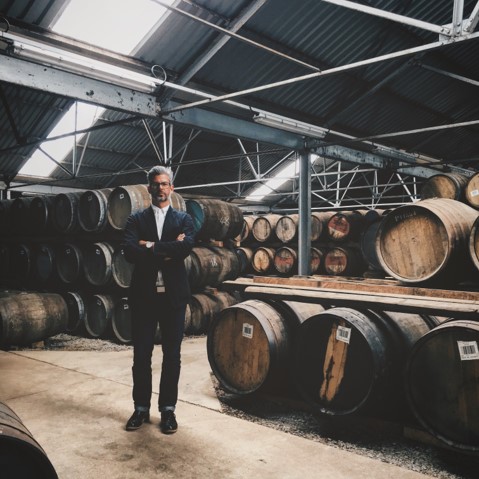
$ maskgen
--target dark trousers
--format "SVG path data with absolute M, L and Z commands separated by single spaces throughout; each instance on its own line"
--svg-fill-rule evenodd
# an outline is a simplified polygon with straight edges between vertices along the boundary
M 155 334 L 159 322 L 163 355 L 159 393 L 159 410 L 174 407 L 177 401 L 181 361 L 181 347 L 184 331 L 186 304 L 173 308 L 165 293 L 159 293 L 151 301 L 133 308 L 132 313 L 132 337 L 134 349 L 133 365 L 132 369 L 133 377 L 133 399 L 135 408 L 150 408 L 152 389 L 152 354 L 154 346 Z

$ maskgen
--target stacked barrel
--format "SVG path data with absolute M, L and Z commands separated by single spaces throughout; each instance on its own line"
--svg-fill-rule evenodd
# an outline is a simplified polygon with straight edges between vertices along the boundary
M 54 294 L 60 296 L 62 303 L 62 326 L 54 331 L 85 335 L 94 338 L 110 338 L 123 343 L 131 342 L 131 320 L 127 294 L 131 279 L 133 265 L 127 262 L 121 245 L 122 233 L 129 215 L 150 206 L 151 200 L 146 185 L 128 185 L 114 188 L 62 193 L 50 196 L 21 197 L 0 201 L 0 281 L 5 290 L 28 290 L 40 295 Z M 204 294 L 205 287 L 218 285 L 226 278 L 234 278 L 238 263 L 235 251 L 201 245 L 197 247 L 187 262 L 193 289 L 196 295 Z M 191 334 L 202 334 L 206 323 L 197 319 L 199 309 L 203 308 L 207 316 L 234 301 L 222 294 L 212 297 L 211 291 L 204 297 L 194 297 L 187 313 L 187 321 L 193 317 L 186 329 Z M 242 212 L 237 207 L 219 215 L 223 218 L 233 214 L 241 220 L 234 219 L 238 225 L 223 231 L 222 235 L 212 228 L 226 221 L 211 218 L 211 213 L 200 219 L 196 216 L 199 237 L 236 235 L 242 226 Z M 6 326 L 1 337 L 1 345 L 29 343 L 31 337 L 6 336 Z M 174 208 L 186 211 L 185 200 L 176 193 L 172 193 L 171 203 Z M 13 293 L 2 299 L 7 311 L 12 309 Z M 52 334 L 51 328 L 35 336 L 38 341 Z M 218 208 L 209 203 L 210 210 L 219 212 L 224 206 L 222 201 Z M 2 322 L 8 321 L 9 316 L 2 314 Z M 28 323 L 33 321 L 31 315 L 24 320 Z M 210 307 L 205 305 L 207 299 Z
M 121 231 L 108 222 L 107 216 L 109 196 L 113 190 L 104 189 L 63 193 L 47 196 L 18 197 L 10 202 L 4 200 L 0 218 L 2 230 L 1 259 L 2 283 L 4 287 L 34 291 L 39 295 L 55 294 L 62 296 L 64 307 L 62 314 L 64 326 L 62 330 L 56 332 L 85 333 L 92 337 L 105 337 L 111 330 L 115 306 L 129 285 L 131 266 L 126 262 L 120 245 Z M 24 344 L 27 338 L 3 338 L 3 344 Z M 25 322 L 33 323 L 32 317 L 26 317 Z M 12 303 L 16 298 L 4 298 Z M 52 335 L 45 329 L 45 337 Z M 81 318 L 81 326 L 76 319 Z
M 234 296 L 220 289 L 223 281 L 235 279 L 241 274 L 240 267 L 240 260 L 232 245 L 232 241 L 240 234 L 243 227 L 243 215 L 241 210 L 237 205 L 216 199 L 201 199 L 186 199 L 186 210 L 192 218 L 195 229 L 196 241 L 188 261 L 190 285 L 193 293 L 187 309 L 186 324 L 186 333 L 192 335 L 197 335 L 206 333 L 212 320 L 225 308 L 237 302 Z
M 334 307 L 335 295 L 321 300 L 320 310 L 300 319 L 291 320 L 291 314 L 278 299 L 269 298 L 267 291 L 256 298 L 251 291 L 247 300 L 224 310 L 212 325 L 208 334 L 208 357 L 213 371 L 223 389 L 238 394 L 251 394 L 255 391 L 288 386 L 303 398 L 316 413 L 330 416 L 347 416 L 355 414 L 377 415 L 410 424 L 415 420 L 448 448 L 475 454 L 479 453 L 479 418 L 477 405 L 479 400 L 479 319 L 437 318 L 415 312 L 398 312 L 379 309 L 356 309 L 352 307 Z M 373 221 L 366 220 L 361 235 L 362 240 L 369 225 L 374 225 L 371 260 L 400 283 L 425 287 L 461 289 L 468 285 L 477 285 L 479 278 L 479 211 L 458 200 L 434 197 L 400 207 L 385 214 L 379 211 Z M 348 215 L 329 216 L 329 234 L 341 237 L 345 231 L 343 219 L 348 216 L 358 219 L 352 212 Z
M 301 397 L 314 412 L 331 418 L 361 415 L 390 420 L 410 426 L 415 420 L 448 448 L 475 454 L 479 453 L 479 415 L 477 406 L 479 397 L 479 322 L 440 318 L 422 314 L 336 307 L 326 303 L 319 304 L 267 299 L 248 299 L 223 310 L 212 323 L 207 336 L 207 350 L 210 366 L 223 390 L 242 396 L 260 392 Z
M 311 244 L 309 269 L 311 274 L 325 274 L 339 276 L 361 276 L 368 267 L 379 272 L 383 269 L 377 262 L 373 265 L 374 258 L 369 259 L 370 253 L 375 247 L 375 236 L 370 227 L 372 223 L 377 223 L 383 212 L 374 210 L 364 211 L 335 211 L 313 212 L 311 216 Z M 264 275 L 292 276 L 298 273 L 299 214 L 282 215 L 276 214 L 267 214 L 260 216 L 244 216 L 245 224 L 237 252 L 242 260 L 243 272 Z

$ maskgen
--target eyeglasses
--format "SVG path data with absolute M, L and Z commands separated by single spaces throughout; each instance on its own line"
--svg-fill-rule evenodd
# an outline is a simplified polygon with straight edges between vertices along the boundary
M 170 186 L 172 184 L 169 182 L 160 182 L 158 183 L 154 182 L 150 184 L 151 188 L 157 189 L 161 187 L 162 188 L 166 188 Z

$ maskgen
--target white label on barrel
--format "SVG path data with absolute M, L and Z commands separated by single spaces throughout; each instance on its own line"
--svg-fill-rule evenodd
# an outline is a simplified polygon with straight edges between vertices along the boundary
M 478 343 L 475 341 L 457 341 L 458 346 L 461 360 L 475 360 L 479 359 L 479 352 Z
M 101 253 L 100 249 L 96 249 L 95 252 L 97 255 L 100 255 Z
M 253 336 L 253 325 L 247 323 L 243 323 L 242 334 L 244 337 L 249 338 L 251 339 Z
M 475 189 L 477 190 L 472 190 L 471 192 L 471 196 L 474 197 L 478 195 L 479 195 L 479 190 Z
M 337 331 L 336 334 L 336 340 L 344 342 L 349 344 L 351 335 L 351 328 L 349 328 L 342 326 L 338 325 Z
M 129 309 L 129 305 L 128 304 L 124 304 L 123 307 L 124 310 L 128 310 Z
M 119 197 L 121 200 L 124 199 L 125 196 L 122 192 L 119 196 Z
M 101 306 L 101 300 L 99 299 L 98 298 L 96 302 L 98 306 Z

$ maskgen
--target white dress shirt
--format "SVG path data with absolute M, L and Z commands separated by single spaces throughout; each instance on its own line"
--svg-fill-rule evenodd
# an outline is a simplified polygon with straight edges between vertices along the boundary
M 158 238 L 161 240 L 162 233 L 166 215 L 169 207 L 169 205 L 163 208 L 158 207 L 154 205 L 152 205 L 153 210 L 155 215 L 156 224 L 157 226 Z M 158 276 L 156 286 L 159 287 L 164 287 L 164 284 L 161 270 L 158 270 Z

